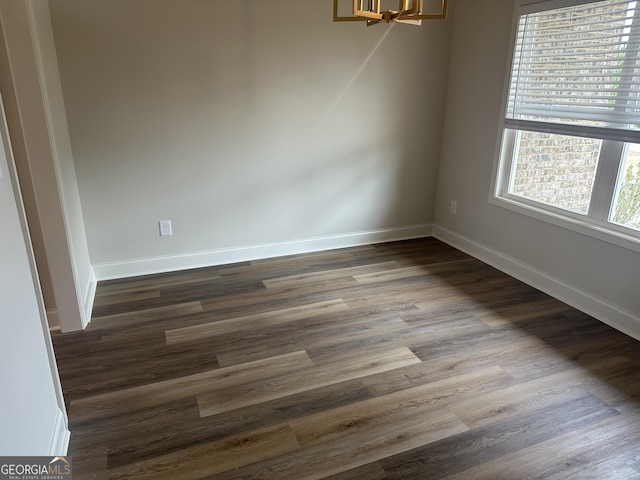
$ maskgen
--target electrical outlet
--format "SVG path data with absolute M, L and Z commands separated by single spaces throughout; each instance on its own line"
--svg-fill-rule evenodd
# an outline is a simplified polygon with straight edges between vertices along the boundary
M 160 236 L 171 236 L 172 234 L 172 228 L 171 221 L 169 220 L 162 220 L 160 221 L 159 222 L 159 228 Z
M 450 209 L 450 213 L 454 215 L 458 214 L 457 213 L 457 201 L 453 200 L 451 202 Z

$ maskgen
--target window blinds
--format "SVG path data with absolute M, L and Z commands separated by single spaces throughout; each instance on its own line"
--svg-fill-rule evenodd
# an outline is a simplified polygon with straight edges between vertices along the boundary
M 506 115 L 506 127 L 606 138 L 617 140 L 640 142 L 640 5 L 636 8 L 636 1 L 624 0 L 603 0 L 580 5 L 525 14 L 519 18 Z

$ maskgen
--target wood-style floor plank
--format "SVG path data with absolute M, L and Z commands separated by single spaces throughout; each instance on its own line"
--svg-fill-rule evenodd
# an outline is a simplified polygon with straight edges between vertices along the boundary
M 112 416 L 120 413 L 139 410 L 148 407 L 196 395 L 211 389 L 227 390 L 239 383 L 244 384 L 259 379 L 264 382 L 274 376 L 283 375 L 287 373 L 291 374 L 297 370 L 307 369 L 313 364 L 305 352 L 301 351 L 276 357 L 187 376 L 182 376 L 175 379 L 143 385 L 105 394 L 88 397 L 71 402 L 71 413 L 73 420 L 79 422 Z
M 228 471 L 213 477 L 214 480 L 245 478 L 265 480 L 273 478 L 292 480 L 300 479 L 315 480 L 338 474 L 364 466 L 394 453 L 402 452 L 455 435 L 468 429 L 459 419 L 446 409 L 436 408 L 415 408 L 407 415 L 392 415 L 392 420 L 383 425 L 375 422 L 358 424 L 357 420 L 350 420 L 348 416 L 343 420 L 344 426 L 325 440 L 320 433 L 320 440 L 306 445 L 294 452 L 240 468 L 236 471 Z M 354 443 L 351 437 L 355 435 L 361 440 Z M 322 428 L 322 417 L 317 426 Z
M 611 378 L 620 377 L 629 370 L 630 362 L 626 359 L 619 356 L 614 358 L 598 364 L 589 365 L 589 370 L 577 368 L 542 377 L 528 382 L 520 383 L 495 391 L 482 394 L 470 399 L 458 402 L 450 407 L 467 425 L 473 428 L 489 424 L 525 412 L 534 411 L 554 404 L 561 400 L 582 396 L 591 392 L 597 394 L 599 398 L 607 400 L 611 404 L 616 404 L 628 397 L 620 390 L 611 384 Z M 632 366 L 633 375 L 637 375 L 636 368 Z M 637 382 L 640 378 L 631 378 Z
M 387 427 L 391 418 L 396 425 L 404 419 L 417 421 L 423 413 L 432 411 L 437 406 L 444 406 L 455 398 L 462 398 L 472 395 L 485 385 L 505 382 L 509 378 L 501 369 L 494 367 L 483 371 L 475 372 L 396 392 L 316 414 L 290 422 L 301 446 L 327 441 L 334 441 L 339 438 L 350 434 L 358 429 L 367 428 Z M 466 425 L 459 421 L 462 430 L 467 430 Z M 444 415 L 445 408 L 439 414 Z M 447 409 L 447 416 L 452 410 Z
M 640 423 L 634 420 L 638 412 L 632 412 L 611 417 L 575 431 L 571 431 L 564 434 L 519 450 L 447 476 L 445 480 L 470 480 L 519 479 L 560 480 L 573 477 L 588 467 L 614 458 L 627 463 L 629 456 L 626 452 L 631 448 L 638 448 L 638 438 L 640 438 Z M 629 470 L 625 467 L 621 470 L 625 473 Z
M 372 462 L 360 467 L 341 472 L 335 475 L 331 475 L 323 478 L 333 480 L 357 480 L 361 479 L 372 480 L 384 480 L 387 478 L 386 473 L 379 462 Z
M 98 284 L 92 321 L 87 331 L 52 335 L 71 427 L 70 451 L 76 479 L 317 480 L 517 480 L 640 479 L 640 344 L 635 340 L 437 240 L 428 238 L 276 258 L 105 282 Z
M 305 273 L 267 279 L 263 281 L 264 285 L 268 288 L 274 289 L 292 287 L 299 287 L 306 284 L 316 284 L 320 282 L 325 282 L 347 277 L 357 278 L 361 275 L 373 272 L 387 272 L 391 270 L 399 269 L 401 267 L 394 261 L 377 264 L 366 264 L 353 267 L 346 267 Z
M 412 364 L 419 363 L 419 359 L 406 347 L 383 351 L 379 350 L 372 354 L 346 358 L 321 365 L 306 366 L 298 371 L 289 371 L 276 376 L 249 382 L 237 383 L 233 386 L 213 392 L 209 392 L 198 395 L 198 401 L 202 417 L 221 413 L 242 407 L 256 404 L 341 382 L 365 377 L 377 373 L 391 370 Z
M 220 440 L 230 436 L 270 427 L 322 411 L 339 407 L 370 398 L 371 394 L 360 381 L 351 381 L 307 391 L 261 404 L 237 409 L 223 414 L 201 418 L 196 399 L 191 398 L 132 413 L 119 416 L 117 421 L 121 423 L 119 428 L 106 430 L 85 427 L 82 431 L 83 438 L 93 443 L 98 441 L 109 447 L 109 467 L 121 466 L 152 458 L 193 445 L 209 441 Z M 157 422 L 164 415 L 169 415 L 176 423 Z M 108 419 L 109 425 L 113 425 L 113 420 Z M 96 429 L 101 436 L 95 437 Z
M 299 328 L 292 332 L 290 328 L 270 332 L 274 334 L 282 333 L 282 342 L 274 344 L 270 337 L 260 336 L 258 331 L 251 335 L 246 335 L 244 341 L 234 342 L 235 348 L 221 348 L 217 358 L 220 366 L 227 366 L 279 355 L 291 350 L 293 346 L 309 351 L 343 344 L 343 343 L 384 336 L 391 335 L 405 331 L 410 331 L 410 327 L 402 319 L 395 316 L 386 317 L 382 316 L 374 323 L 354 317 L 341 315 L 334 317 L 342 320 L 337 323 L 332 320 L 317 325 L 304 322 L 298 323 Z
M 342 299 L 337 299 L 271 311 L 264 313 L 212 322 L 193 326 L 169 330 L 166 331 L 166 340 L 168 344 L 198 340 L 208 336 L 214 336 L 237 331 L 243 331 L 253 328 L 259 328 L 291 322 L 315 316 L 328 315 L 350 309 Z
M 211 443 L 188 448 L 135 464 L 115 468 L 109 471 L 108 478 L 112 480 L 136 478 L 136 479 L 171 480 L 180 476 L 184 478 L 202 478 L 265 459 L 275 457 L 299 448 L 295 437 L 288 426 L 284 425 L 256 431 L 250 434 L 240 435 Z
M 130 312 L 117 313 L 108 315 L 109 328 L 112 329 L 118 326 L 122 326 L 129 327 L 136 324 L 156 322 L 160 319 L 165 318 L 188 315 L 194 313 L 202 312 L 202 304 L 198 301 L 171 304 L 156 306 L 158 307 L 140 309 Z M 101 328 L 99 326 L 90 323 L 88 327 L 89 330 Z M 161 296 L 151 297 L 156 301 L 163 302 Z
M 449 438 L 403 453 L 386 458 L 380 462 L 388 474 L 388 479 L 425 478 L 437 480 L 475 465 L 499 458 L 513 452 L 614 416 L 620 413 L 592 395 L 555 404 L 549 407 L 543 408 L 532 414 L 519 415 L 487 426 L 476 428 Z

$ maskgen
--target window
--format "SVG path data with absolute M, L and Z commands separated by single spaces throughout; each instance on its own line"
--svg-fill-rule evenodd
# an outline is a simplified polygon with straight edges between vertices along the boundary
M 628 0 L 553 0 L 522 7 L 518 15 L 513 59 L 507 96 L 501 152 L 496 178 L 495 200 L 498 204 L 635 249 L 640 251 L 640 3 Z

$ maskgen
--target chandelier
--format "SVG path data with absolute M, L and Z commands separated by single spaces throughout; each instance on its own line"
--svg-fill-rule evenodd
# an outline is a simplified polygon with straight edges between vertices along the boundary
M 411 24 L 420 25 L 422 20 L 439 19 L 445 19 L 447 14 L 447 8 L 448 0 L 441 0 L 441 7 L 439 12 L 425 12 L 423 8 L 425 0 L 399 0 L 398 8 L 394 10 L 391 9 L 383 10 L 382 4 L 384 0 L 353 0 L 353 8 L 352 15 L 348 16 L 341 16 L 338 11 L 338 6 L 339 0 L 334 0 L 334 16 L 333 20 L 336 22 L 347 21 L 366 21 L 368 26 L 379 23 L 384 21 L 388 23 L 392 21 Z

